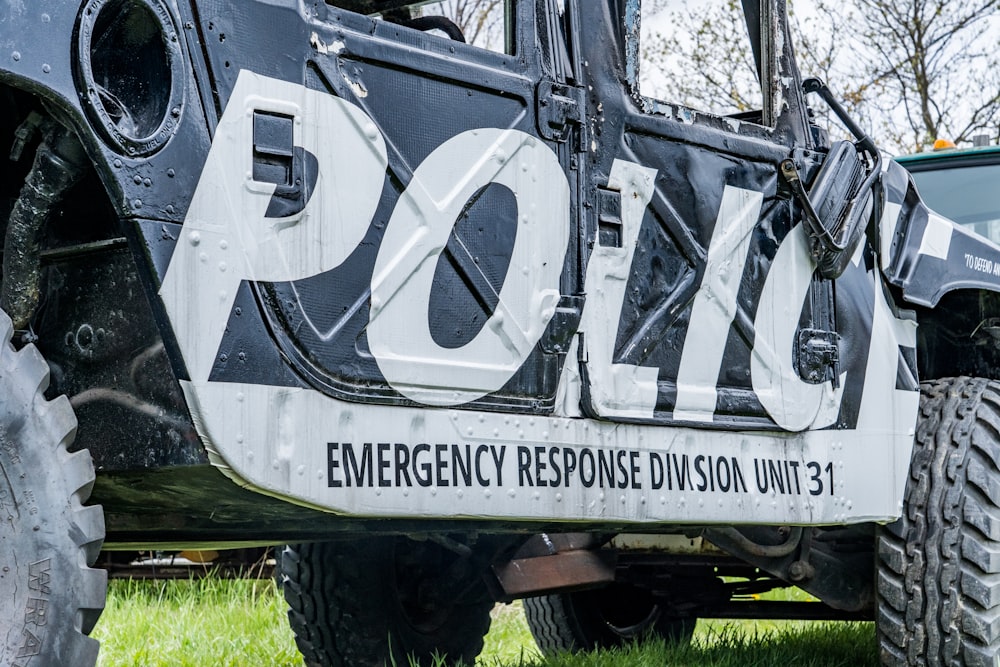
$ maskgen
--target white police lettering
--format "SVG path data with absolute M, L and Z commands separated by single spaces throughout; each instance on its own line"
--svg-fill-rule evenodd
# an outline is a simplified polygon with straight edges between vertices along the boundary
M 257 75 L 243 70 L 221 119 L 160 292 L 192 381 L 208 380 L 241 280 L 286 281 L 306 278 L 339 266 L 362 239 L 377 206 L 387 164 L 386 142 L 370 118 L 355 106 L 327 94 L 298 85 Z M 279 219 L 264 217 L 276 185 L 252 181 L 253 113 L 261 111 L 293 117 L 294 143 L 316 156 L 319 170 L 316 192 L 299 214 Z M 349 162 L 340 158 L 345 153 L 353 156 Z
M 836 390 L 832 383 L 810 384 L 799 378 L 792 361 L 795 332 L 815 268 L 801 226 L 794 227 L 781 243 L 763 287 L 755 321 L 755 338 L 751 361 L 752 385 L 766 411 L 781 429 L 795 431 L 828 426 L 836 422 L 843 393 L 843 375 Z M 715 410 L 717 380 L 729 331 L 736 312 L 736 297 L 750 249 L 750 235 L 758 219 L 764 195 L 726 185 L 707 257 L 706 269 L 693 306 L 678 373 L 675 420 L 711 421 Z M 607 317 L 608 313 L 620 314 L 641 214 L 652 195 L 653 171 L 617 160 L 614 167 L 628 179 L 630 196 L 622 198 L 643 207 L 631 216 L 623 203 L 622 220 L 628 251 L 596 246 L 587 272 L 587 293 L 596 295 L 597 304 L 588 302 L 581 329 L 589 333 L 594 320 L 611 323 L 587 338 L 591 365 L 596 370 L 590 375 L 595 406 L 601 416 L 652 416 L 656 395 L 656 369 L 610 363 L 610 356 L 616 338 L 618 317 Z M 593 289 L 596 280 L 602 289 Z
M 461 133 L 436 148 L 417 169 L 395 208 L 380 245 L 372 279 L 370 321 L 367 332 L 370 348 L 386 381 L 401 394 L 423 404 L 445 406 L 469 402 L 501 388 L 525 362 L 554 314 L 559 298 L 559 282 L 569 238 L 569 185 L 554 152 L 530 135 L 516 130 L 483 129 Z M 475 338 L 459 348 L 443 348 L 433 340 L 429 326 L 429 303 L 436 266 L 456 220 L 472 196 L 490 182 L 506 186 L 517 195 L 518 221 L 514 246 L 495 310 Z
M 712 422 L 716 406 L 717 394 L 716 386 L 731 325 L 736 315 L 737 298 L 749 249 L 752 232 L 758 220 L 763 201 L 763 194 L 726 185 L 707 255 L 703 281 L 695 297 L 691 317 L 677 376 L 677 396 L 673 415 L 676 420 Z
M 876 290 L 872 342 L 864 384 L 865 401 L 855 430 L 815 430 L 835 420 L 840 398 L 830 384 L 806 386 L 794 371 L 789 352 L 813 270 L 799 226 L 784 238 L 764 283 L 755 323 L 752 385 L 779 427 L 804 433 L 675 427 L 615 421 L 653 417 L 658 368 L 613 363 L 613 348 L 642 219 L 654 190 L 655 170 L 617 159 L 607 185 L 622 194 L 622 247 L 595 245 L 587 269 L 580 358 L 586 361 L 594 410 L 613 419 L 507 414 L 474 409 L 448 410 L 342 401 L 309 389 L 208 381 L 241 280 L 289 281 L 332 270 L 347 258 L 366 235 L 382 193 L 388 163 L 385 143 L 374 123 L 358 106 L 308 88 L 242 71 L 223 115 L 160 292 L 191 377 L 181 385 L 211 461 L 241 485 L 310 506 L 368 517 L 474 517 L 607 522 L 824 524 L 892 519 L 899 510 L 918 393 L 894 389 L 900 346 L 913 346 L 913 325 L 894 318 L 876 273 L 869 274 Z M 390 385 L 419 404 L 459 405 L 494 391 L 516 372 L 542 334 L 555 307 L 571 229 L 568 179 L 547 145 L 519 131 L 485 129 L 459 134 L 438 147 L 417 167 L 388 222 L 373 268 L 368 339 L 375 359 Z M 518 204 L 518 232 L 496 311 L 477 337 L 457 350 L 442 350 L 428 335 L 428 311 L 435 268 L 460 211 L 478 189 L 493 182 L 511 189 Z M 733 317 L 733 297 L 750 252 L 747 238 L 758 218 L 762 193 L 726 187 L 708 254 L 710 267 L 728 263 L 729 280 L 707 278 L 698 295 L 726 300 L 715 309 L 699 308 L 685 342 L 678 406 L 687 419 L 713 419 L 715 387 L 710 388 Z M 253 182 L 253 115 L 261 111 L 293 119 L 295 144 L 316 156 L 318 184 L 302 211 L 281 221 L 265 218 L 275 185 Z M 712 367 L 693 370 L 690 354 L 703 354 Z M 940 256 L 942 243 L 927 243 Z
M 808 242 L 803 225 L 796 225 L 785 237 L 772 263 L 762 290 L 754 323 L 755 337 L 751 358 L 751 377 L 754 390 L 765 409 L 778 426 L 788 431 L 800 431 L 809 427 L 822 428 L 836 423 L 847 374 L 840 376 L 837 390 L 832 383 L 808 384 L 799 377 L 792 358 L 801 310 L 810 288 L 812 276 L 816 267 L 808 249 Z
M 600 416 L 616 417 L 649 418 L 653 416 L 657 395 L 657 368 L 613 363 L 612 359 L 629 275 L 644 212 L 652 196 L 656 171 L 624 160 L 615 160 L 609 179 L 609 189 L 619 192 L 621 197 L 621 247 L 605 246 L 595 242 L 587 268 L 586 287 L 587 299 L 579 329 L 585 333 L 592 407 Z

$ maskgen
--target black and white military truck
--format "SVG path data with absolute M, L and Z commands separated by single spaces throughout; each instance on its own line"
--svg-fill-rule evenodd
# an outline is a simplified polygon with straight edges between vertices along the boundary
M 797 70 L 783 0 L 744 0 L 741 7 L 760 91 L 758 109 L 713 114 L 661 101 L 646 93 L 640 0 L 504 0 L 497 39 L 489 48 L 466 42 L 462 28 L 426 2 L 377 0 L 6 0 L 0 4 L 0 124 L 4 237 L 0 382 L 0 665 L 93 665 L 99 646 L 89 636 L 104 604 L 105 574 L 91 566 L 100 549 L 209 548 L 287 543 L 279 562 L 291 624 L 307 664 L 358 666 L 445 654 L 456 664 L 478 654 L 494 602 L 522 598 L 542 649 L 603 647 L 649 631 L 684 641 L 698 617 L 875 619 L 885 664 L 996 665 L 1000 640 L 1000 247 L 926 209 L 904 169 L 888 160 L 836 105 L 836 93 Z M 832 142 L 810 119 L 820 99 L 842 117 L 855 139 Z M 765 602 L 748 594 L 795 584 L 822 602 Z M 699 72 L 659 71 L 658 76 L 697 77 Z

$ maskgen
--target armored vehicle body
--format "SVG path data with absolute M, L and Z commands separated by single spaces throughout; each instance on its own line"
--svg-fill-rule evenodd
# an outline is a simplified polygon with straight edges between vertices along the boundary
M 93 665 L 98 647 L 88 636 L 103 606 L 104 575 L 91 567 L 99 549 L 190 548 L 286 544 L 280 565 L 293 628 L 307 664 L 366 666 L 442 654 L 468 662 L 479 652 L 494 601 L 525 598 L 530 623 L 544 650 L 610 645 L 647 631 L 685 640 L 698 617 L 875 618 L 886 664 L 994 664 L 1000 645 L 1000 469 L 997 331 L 1000 251 L 994 243 L 925 208 L 904 169 L 885 160 L 819 80 L 801 78 L 792 52 L 784 0 L 745 0 L 741 7 L 760 91 L 759 108 L 714 114 L 655 99 L 645 88 L 640 0 L 502 0 L 482 44 L 437 5 L 397 0 L 7 0 L 0 5 L 0 133 L 4 147 L 3 351 L 0 355 L 1 664 Z M 831 103 L 855 138 L 833 142 L 811 122 L 809 103 Z M 746 595 L 793 583 L 823 602 L 766 604 Z

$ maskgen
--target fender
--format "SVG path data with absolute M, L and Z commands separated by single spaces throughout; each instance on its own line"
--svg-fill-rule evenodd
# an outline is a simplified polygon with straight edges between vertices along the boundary
M 968 230 L 931 210 L 921 199 L 908 172 L 898 164 L 889 161 L 882 180 L 886 203 L 879 224 L 880 266 L 888 282 L 901 289 L 904 301 L 934 308 L 944 295 L 955 290 L 976 289 L 1000 292 L 1000 246 Z

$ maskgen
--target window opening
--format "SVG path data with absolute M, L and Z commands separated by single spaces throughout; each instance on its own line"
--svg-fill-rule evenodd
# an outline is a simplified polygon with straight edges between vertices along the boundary
M 728 116 L 759 123 L 763 99 L 741 0 L 634 0 L 639 6 L 639 23 L 638 48 L 630 44 L 630 50 L 638 55 L 638 72 L 634 82 L 641 97 L 723 116 Z M 628 39 L 636 39 L 635 31 L 628 31 Z
M 500 53 L 514 54 L 514 20 L 516 0 L 423 0 L 419 1 L 391 0 L 327 0 L 328 4 L 426 32 L 447 39 L 464 42 L 480 48 Z

